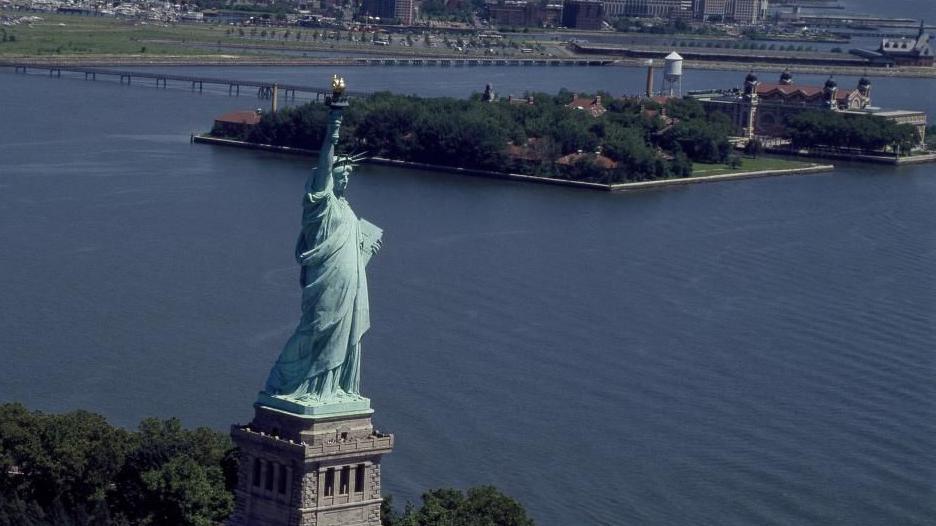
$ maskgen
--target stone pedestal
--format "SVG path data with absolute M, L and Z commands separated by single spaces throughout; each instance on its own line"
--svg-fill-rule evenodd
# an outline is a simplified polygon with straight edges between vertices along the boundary
M 372 410 L 349 414 L 304 416 L 256 403 L 254 420 L 248 425 L 232 427 L 232 439 L 241 452 L 235 511 L 227 524 L 232 526 L 379 526 L 381 497 L 380 458 L 393 449 L 393 435 L 375 432 L 371 420 Z

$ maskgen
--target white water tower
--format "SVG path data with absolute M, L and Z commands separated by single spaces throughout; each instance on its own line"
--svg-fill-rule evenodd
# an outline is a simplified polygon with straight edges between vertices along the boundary
M 664 72 L 664 94 L 671 96 L 682 96 L 682 71 L 683 59 L 679 54 L 674 51 L 665 57 Z

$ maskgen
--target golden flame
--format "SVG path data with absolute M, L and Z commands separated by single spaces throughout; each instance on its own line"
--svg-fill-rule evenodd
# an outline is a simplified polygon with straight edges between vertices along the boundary
M 345 80 L 337 75 L 333 75 L 331 83 L 331 87 L 333 92 L 336 96 L 340 96 L 344 92 L 346 87 Z

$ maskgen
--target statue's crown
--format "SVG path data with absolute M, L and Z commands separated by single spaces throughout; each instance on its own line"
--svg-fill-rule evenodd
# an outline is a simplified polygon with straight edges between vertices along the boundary
M 335 160 L 333 165 L 334 167 L 347 166 L 355 167 L 362 160 L 366 158 L 366 153 L 363 152 L 359 153 L 355 153 L 344 155 L 337 156 Z

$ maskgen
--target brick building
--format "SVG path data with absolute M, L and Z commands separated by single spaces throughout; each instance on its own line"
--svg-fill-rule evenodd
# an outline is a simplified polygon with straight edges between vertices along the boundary
M 568 28 L 591 30 L 601 30 L 604 17 L 604 8 L 602 2 L 595 0 L 568 0 L 563 4 L 562 21 L 562 25 Z
M 917 130 L 920 143 L 924 141 L 927 118 L 925 112 L 906 110 L 889 110 L 872 107 L 871 102 L 871 82 L 865 78 L 860 79 L 855 89 L 841 89 L 831 77 L 823 86 L 796 85 L 791 74 L 785 71 L 781 76 L 778 83 L 762 83 L 753 72 L 745 78 L 744 87 L 740 92 L 736 91 L 697 93 L 692 95 L 710 111 L 720 111 L 729 116 L 734 124 L 736 136 L 749 136 L 782 137 L 786 131 L 786 122 L 788 118 L 801 112 L 820 109 L 840 112 L 851 115 L 863 115 L 887 119 L 902 124 L 912 124 Z
M 517 0 L 508 0 L 501 3 L 487 3 L 488 19 L 494 26 L 533 27 L 554 27 L 560 24 L 562 13 L 562 4 L 543 4 L 537 1 Z

